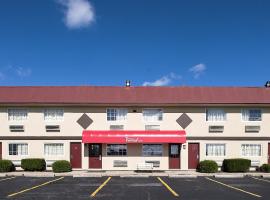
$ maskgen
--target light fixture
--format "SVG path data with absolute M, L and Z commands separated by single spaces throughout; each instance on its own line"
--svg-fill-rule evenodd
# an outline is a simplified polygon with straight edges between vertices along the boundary
M 265 85 L 266 88 L 270 88 L 270 81 L 267 81 Z
M 130 80 L 126 80 L 126 87 L 130 87 L 131 85 L 131 81 Z

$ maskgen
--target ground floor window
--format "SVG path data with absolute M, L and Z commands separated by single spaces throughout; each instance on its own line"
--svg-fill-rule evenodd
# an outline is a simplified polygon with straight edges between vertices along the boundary
M 62 143 L 53 143 L 49 144 L 44 144 L 44 155 L 47 156 L 60 156 L 64 155 L 64 144 Z
M 28 155 L 28 144 L 26 143 L 10 143 L 9 146 L 9 155 Z
M 225 144 L 206 144 L 206 156 L 225 156 L 226 153 Z
M 142 155 L 145 156 L 162 156 L 163 148 L 162 144 L 143 144 L 142 149 Z
M 125 144 L 107 144 L 107 155 L 110 156 L 126 156 L 127 154 L 127 145 Z
M 242 144 L 241 147 L 241 152 L 242 156 L 261 156 L 261 145 L 259 144 Z

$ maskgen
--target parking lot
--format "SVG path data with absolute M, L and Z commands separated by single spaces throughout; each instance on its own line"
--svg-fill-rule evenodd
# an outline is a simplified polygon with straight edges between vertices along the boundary
M 149 200 L 153 199 L 158 200 L 181 199 L 189 200 L 194 199 L 203 199 L 207 200 L 212 199 L 236 200 L 241 199 L 270 199 L 270 179 L 250 177 L 240 178 L 215 178 L 209 177 L 187 178 L 152 177 L 128 177 L 124 178 L 118 177 L 105 177 L 95 178 L 87 177 L 83 178 L 63 177 L 40 178 L 24 177 L 0 177 L 0 199 L 66 199 L 97 199 L 101 200 L 106 199 L 114 200 L 118 199 L 133 200 Z

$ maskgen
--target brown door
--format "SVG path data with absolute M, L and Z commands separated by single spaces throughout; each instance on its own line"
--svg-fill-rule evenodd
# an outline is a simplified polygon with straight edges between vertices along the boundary
M 89 168 L 97 169 L 101 169 L 102 167 L 102 144 L 89 144 Z
M 0 142 L 0 161 L 2 158 L 2 142 Z
M 180 169 L 180 145 L 178 144 L 169 144 L 169 169 Z
M 270 143 L 268 143 L 268 164 L 270 164 Z
M 199 162 L 199 143 L 189 143 L 188 146 L 188 168 L 191 169 L 196 169 Z
M 74 142 L 70 143 L 70 160 L 72 168 L 81 168 L 81 162 L 82 158 L 81 153 L 81 143 L 79 142 Z

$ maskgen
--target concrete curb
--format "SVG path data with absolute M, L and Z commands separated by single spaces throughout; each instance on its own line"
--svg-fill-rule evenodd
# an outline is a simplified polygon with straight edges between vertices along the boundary
M 75 174 L 74 173 L 73 178 L 77 178 L 88 177 L 102 177 L 102 174 Z
M 175 174 L 177 175 L 169 175 L 169 178 L 197 178 L 197 175 L 187 175 L 189 174 L 186 175 L 182 174 L 184 175 L 178 174 L 179 175 Z
M 120 175 L 121 178 L 149 178 L 149 175 Z
M 38 174 L 27 173 L 23 174 L 23 176 L 28 177 L 55 177 L 54 173 L 51 173 L 47 174 L 49 173 L 44 174 L 40 173 Z
M 219 175 L 217 174 L 213 176 L 216 178 L 242 178 L 245 176 L 242 174 L 221 174 Z
M 270 174 L 265 174 L 261 175 L 261 177 L 266 178 L 270 178 Z

